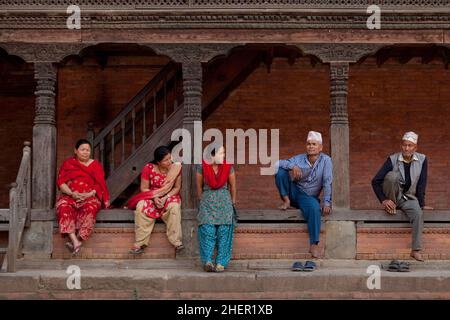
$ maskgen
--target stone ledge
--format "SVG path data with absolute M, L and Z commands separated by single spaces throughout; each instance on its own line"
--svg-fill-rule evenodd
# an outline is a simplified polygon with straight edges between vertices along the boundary
M 405 214 L 401 213 L 394 215 L 388 215 L 382 210 L 364 210 L 342 209 L 335 208 L 331 215 L 322 218 L 323 221 L 377 221 L 400 222 L 407 222 L 409 221 Z M 304 222 L 304 218 L 300 216 L 299 210 L 294 209 L 283 211 L 276 209 L 254 209 L 248 208 L 238 209 L 238 221 L 245 222 L 265 221 L 290 222 Z M 134 211 L 125 209 L 111 209 L 109 210 L 100 210 L 97 216 L 97 222 L 134 222 Z M 424 210 L 424 222 L 450 222 L 450 210 Z M 40 210 L 32 209 L 32 221 L 42 221 L 55 220 L 55 216 L 54 209 L 48 210 Z M 196 220 L 196 210 L 191 210 L 185 209 L 182 211 L 183 219 Z M 9 221 L 9 209 L 0 209 L 0 221 Z

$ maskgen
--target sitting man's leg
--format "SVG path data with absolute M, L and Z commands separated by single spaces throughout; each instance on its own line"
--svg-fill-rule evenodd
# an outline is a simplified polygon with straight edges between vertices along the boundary
M 284 169 L 279 167 L 277 174 L 275 176 L 275 180 L 278 191 L 280 196 L 284 203 L 278 209 L 285 210 L 291 206 L 299 209 L 297 199 L 296 193 L 297 195 L 297 188 L 291 178 L 289 174 L 289 170 Z
M 397 204 L 401 196 L 400 175 L 400 173 L 391 171 L 387 173 L 384 179 L 383 184 L 383 192 L 387 198 L 388 199 L 392 201 L 396 204 Z M 395 213 L 395 209 L 393 212 L 388 212 L 391 213 Z
M 419 261 L 424 261 L 420 253 L 422 242 L 422 236 L 424 224 L 423 217 L 423 212 L 417 200 L 411 199 L 412 200 L 400 201 L 399 206 L 401 210 L 405 212 L 409 219 L 412 224 L 412 246 L 411 257 Z
M 304 217 L 307 222 L 309 234 L 310 242 L 310 252 L 314 258 L 320 258 L 321 254 L 320 254 L 318 246 L 320 234 L 321 224 L 321 211 L 320 204 L 317 198 L 308 195 L 304 192 L 300 190 L 297 199 Z

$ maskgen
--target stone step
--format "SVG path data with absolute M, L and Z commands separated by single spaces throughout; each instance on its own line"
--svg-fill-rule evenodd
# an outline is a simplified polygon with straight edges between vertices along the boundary
M 286 260 L 246 261 L 232 262 L 228 270 L 221 274 L 203 272 L 199 264 L 192 261 L 158 261 L 152 260 L 130 261 L 115 261 L 116 266 L 104 266 L 102 261 L 97 261 L 89 266 L 80 265 L 81 279 L 81 290 L 71 290 L 67 288 L 67 274 L 63 267 L 68 261 L 52 261 L 60 266 L 56 269 L 21 269 L 16 274 L 0 273 L 0 299 L 171 299 L 349 299 L 353 298 L 372 299 L 450 299 L 450 262 L 440 261 L 411 264 L 411 272 L 403 273 L 380 270 L 380 289 L 371 290 L 366 287 L 369 275 L 366 268 L 370 265 L 379 265 L 388 261 L 323 260 L 318 262 L 318 269 L 313 272 L 293 272 L 289 270 L 292 261 Z M 74 266 L 83 261 L 73 260 Z

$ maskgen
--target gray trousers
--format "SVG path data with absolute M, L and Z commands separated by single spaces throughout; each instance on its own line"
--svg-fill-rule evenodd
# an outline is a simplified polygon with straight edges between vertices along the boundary
M 401 209 L 408 217 L 412 225 L 412 250 L 421 250 L 422 240 L 422 236 L 424 225 L 423 216 L 423 212 L 421 208 L 417 199 L 412 199 L 404 200 L 402 190 L 400 183 L 400 173 L 396 173 L 392 171 L 385 176 L 383 183 L 383 191 L 386 197 L 396 203 L 397 208 Z

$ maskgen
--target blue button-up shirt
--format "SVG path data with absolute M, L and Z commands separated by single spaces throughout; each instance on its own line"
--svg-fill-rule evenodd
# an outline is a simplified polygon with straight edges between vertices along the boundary
M 310 173 L 305 177 L 303 177 L 298 181 L 296 181 L 296 185 L 307 194 L 311 196 L 318 197 L 323 187 L 323 198 L 325 206 L 331 206 L 332 182 L 332 162 L 330 157 L 321 152 L 318 158 L 312 166 L 308 159 L 307 154 L 300 154 L 287 160 L 279 160 L 276 169 L 281 168 L 288 170 L 291 170 L 295 165 L 301 169 L 311 169 Z

